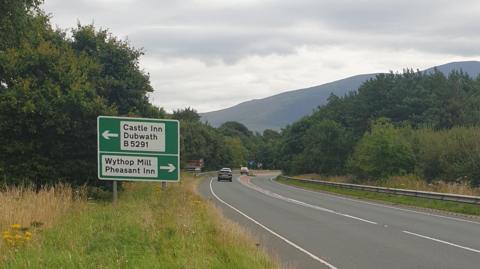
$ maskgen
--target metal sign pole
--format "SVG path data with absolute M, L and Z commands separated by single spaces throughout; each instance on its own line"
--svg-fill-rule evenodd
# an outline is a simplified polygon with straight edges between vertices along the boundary
M 140 118 L 123 117 L 97 116 L 97 142 L 98 176 L 99 180 L 113 180 L 112 184 L 113 204 L 117 203 L 118 197 L 117 181 L 147 181 L 154 182 L 162 181 L 161 190 L 164 191 L 167 189 L 167 182 L 178 182 L 180 179 L 180 124 L 178 120 L 164 119 Z
M 115 179 L 113 182 L 113 203 L 116 204 L 118 200 L 117 184 L 117 182 Z
M 165 191 L 167 188 L 167 182 L 162 181 L 161 183 L 161 187 L 162 191 Z

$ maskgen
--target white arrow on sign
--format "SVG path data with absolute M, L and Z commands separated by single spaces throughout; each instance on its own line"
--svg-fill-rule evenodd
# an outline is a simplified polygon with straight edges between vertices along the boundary
M 109 130 L 107 130 L 103 132 L 102 135 L 105 139 L 109 140 L 111 136 L 112 137 L 118 137 L 118 134 L 114 133 L 109 133 Z
M 168 170 L 169 173 L 173 172 L 176 168 L 173 164 L 169 163 L 168 166 L 160 166 L 160 169 L 163 170 Z

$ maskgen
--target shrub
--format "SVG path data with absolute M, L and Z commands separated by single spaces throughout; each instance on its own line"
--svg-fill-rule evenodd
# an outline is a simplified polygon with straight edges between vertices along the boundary
M 475 186 L 478 186 L 480 182 L 480 128 L 476 127 L 459 127 L 448 130 L 436 131 L 430 129 L 423 129 L 415 132 L 415 142 L 412 143 L 416 154 L 416 173 L 429 180 L 437 179 L 441 179 L 445 181 L 466 181 Z
M 341 174 L 344 170 L 345 162 L 352 146 L 352 140 L 351 135 L 342 125 L 330 120 L 323 120 L 313 125 L 306 133 L 304 137 L 304 144 L 309 146 L 305 148 L 304 157 L 309 172 L 313 172 L 321 174 Z
M 354 153 L 349 159 L 347 163 L 348 169 L 356 176 L 362 178 L 371 178 L 376 179 L 385 178 L 389 176 L 405 174 L 413 170 L 414 162 L 414 156 L 410 144 L 405 141 L 400 134 L 399 130 L 394 127 L 388 119 L 382 118 L 373 122 L 370 131 L 365 133 L 354 149 Z

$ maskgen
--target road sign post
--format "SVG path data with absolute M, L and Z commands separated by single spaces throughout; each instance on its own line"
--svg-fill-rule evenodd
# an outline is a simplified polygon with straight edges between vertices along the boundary
M 97 118 L 97 132 L 98 150 L 97 154 L 98 162 L 98 178 L 102 180 L 127 181 L 145 181 L 168 182 L 175 182 L 180 181 L 179 122 L 175 120 L 119 117 L 103 116 Z
M 117 184 L 117 181 L 113 181 L 112 191 L 113 193 L 113 203 L 116 204 L 118 200 Z

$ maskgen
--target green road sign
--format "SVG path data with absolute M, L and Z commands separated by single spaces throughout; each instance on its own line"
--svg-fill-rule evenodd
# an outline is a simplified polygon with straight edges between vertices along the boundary
M 180 179 L 179 122 L 175 120 L 136 118 L 121 117 L 99 116 L 97 119 L 98 163 L 98 178 L 104 180 L 156 181 L 177 181 Z

